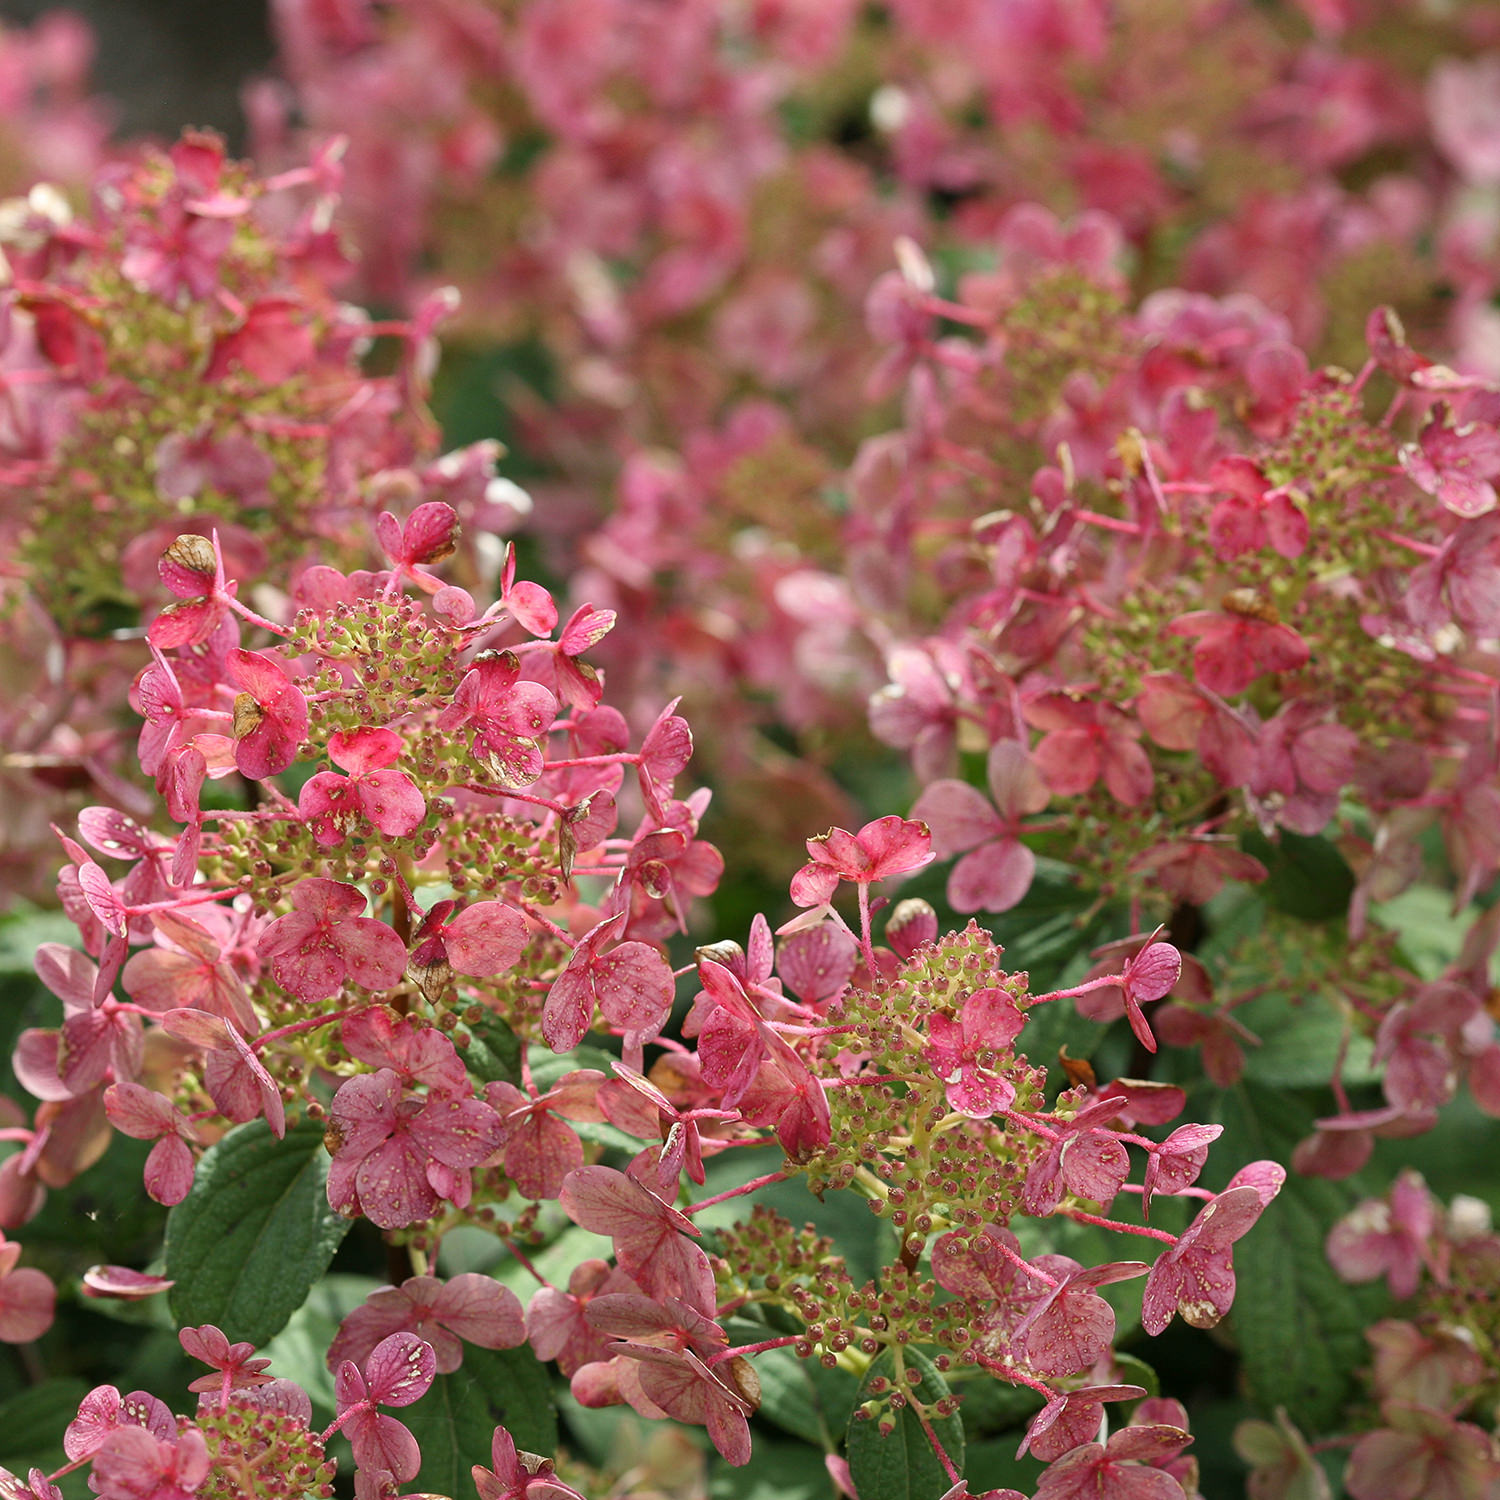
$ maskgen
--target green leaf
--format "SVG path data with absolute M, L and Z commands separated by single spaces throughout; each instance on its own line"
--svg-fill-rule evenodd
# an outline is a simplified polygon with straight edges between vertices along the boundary
M 853 1483 L 862 1500 L 936 1500 L 953 1486 L 929 1441 L 917 1415 L 909 1406 L 870 1421 L 852 1417 L 847 1432 L 847 1451 Z M 911 1391 L 927 1408 L 950 1393 L 946 1383 L 926 1355 L 908 1348 L 901 1351 L 906 1368 L 921 1373 L 921 1382 Z M 931 1418 L 933 1428 L 955 1470 L 962 1472 L 964 1461 L 964 1434 L 961 1420 L 955 1416 Z M 895 1355 L 888 1349 L 873 1361 L 857 1394 L 858 1403 L 878 1399 L 870 1385 L 882 1377 L 893 1387 L 896 1375 Z M 887 1436 L 880 1435 L 880 1422 L 893 1419 L 895 1429 Z
M 1234 1013 L 1259 1038 L 1260 1046 L 1245 1046 L 1245 1077 L 1255 1083 L 1281 1088 L 1326 1087 L 1342 1055 L 1340 1075 L 1346 1086 L 1366 1082 L 1375 1075 L 1372 1063 L 1373 1043 L 1366 1037 L 1346 1037 L 1346 1020 L 1327 995 L 1314 991 L 1298 994 L 1273 992 L 1262 995 Z
M 465 1026 L 469 1042 L 460 1052 L 469 1075 L 482 1083 L 503 1081 L 518 1085 L 520 1081 L 521 1041 L 500 1017 L 487 1013 L 479 1022 Z
M 462 1367 L 451 1374 L 438 1376 L 430 1390 L 416 1403 L 398 1415 L 412 1432 L 424 1453 L 419 1477 L 420 1489 L 457 1497 L 472 1492 L 471 1468 L 476 1465 L 490 1466 L 492 1437 L 497 1424 L 507 1428 L 519 1449 L 551 1457 L 558 1445 L 557 1421 L 547 1372 L 527 1346 L 505 1350 L 488 1350 L 465 1344 Z
M 1356 882 L 1352 870 L 1334 845 L 1323 837 L 1308 837 L 1280 829 L 1275 843 L 1256 830 L 1241 836 L 1241 847 L 1267 867 L 1269 878 L 1261 888 L 1271 905 L 1290 915 L 1307 920 L 1322 921 L 1340 917 L 1345 913 Z
M 591 1069 L 601 1072 L 608 1078 L 613 1076 L 611 1064 L 616 1058 L 602 1048 L 584 1044 L 565 1054 L 554 1054 L 544 1047 L 532 1046 L 528 1053 L 533 1080 L 538 1090 L 544 1092 L 558 1082 L 563 1076 L 576 1070 Z
M 44 942 L 58 942 L 71 946 L 79 946 L 78 928 L 63 912 L 24 907 L 0 916 L 0 973 L 21 972 L 34 977 L 33 958 L 37 947 Z
M 72 1376 L 52 1379 L 25 1390 L 0 1405 L 0 1464 L 19 1475 L 34 1466 L 51 1473 L 65 1466 L 68 1460 L 62 1444 L 65 1428 L 78 1414 L 78 1406 L 90 1388 L 87 1382 Z M 92 1500 L 81 1472 L 76 1472 L 60 1481 L 67 1500 Z
M 200 1163 L 192 1192 L 168 1217 L 165 1248 L 166 1274 L 176 1281 L 169 1295 L 172 1311 L 182 1326 L 213 1322 L 231 1338 L 262 1345 L 283 1328 L 326 1269 L 350 1225 L 327 1204 L 327 1160 L 320 1126 L 304 1121 L 278 1142 L 263 1120 L 238 1127 L 208 1151 Z
M 1293 1173 L 1250 1233 L 1233 1247 L 1237 1287 L 1231 1322 L 1240 1348 L 1247 1393 L 1264 1415 L 1286 1407 L 1306 1429 L 1319 1432 L 1335 1424 L 1356 1386 L 1356 1374 L 1370 1356 L 1362 1331 L 1372 1321 L 1381 1300 L 1378 1291 L 1348 1286 L 1337 1277 L 1323 1251 L 1328 1230 L 1354 1202 L 1350 1187 Z M 1218 1117 L 1226 1126 L 1223 1147 L 1236 1150 L 1241 1161 L 1264 1158 L 1287 1161 L 1295 1143 L 1312 1129 L 1312 1115 L 1289 1093 L 1244 1084 L 1221 1096 Z M 1217 1147 L 1209 1162 L 1218 1174 L 1234 1168 Z
M 1403 959 L 1425 980 L 1436 980 L 1459 956 L 1464 939 L 1482 911 L 1473 904 L 1454 914 L 1452 893 L 1430 885 L 1415 885 L 1387 902 L 1372 905 L 1370 915 L 1375 922 L 1398 933 Z M 1492 956 L 1490 966 L 1491 981 L 1500 980 L 1500 956 Z
M 768 1441 L 757 1435 L 749 1464 L 734 1468 L 716 1457 L 710 1463 L 709 1500 L 829 1500 L 834 1492 L 821 1452 L 802 1444 Z M 761 1361 L 756 1357 L 757 1370 Z
M 78 1406 L 90 1388 L 86 1382 L 76 1377 L 64 1377 L 46 1381 L 24 1391 L 0 1405 L 0 1461 L 11 1467 L 28 1466 L 39 1463 L 39 1444 L 49 1444 L 61 1455 L 64 1428 L 78 1415 Z

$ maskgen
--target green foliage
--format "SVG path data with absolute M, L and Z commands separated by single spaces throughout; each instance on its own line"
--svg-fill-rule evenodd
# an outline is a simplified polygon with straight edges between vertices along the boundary
M 741 1468 L 718 1462 L 712 1464 L 709 1489 L 710 1500 L 831 1500 L 834 1490 L 820 1452 L 804 1444 L 768 1439 L 757 1432 L 750 1462 Z
M 853 1484 L 863 1500 L 938 1500 L 953 1484 L 935 1453 L 917 1413 L 909 1406 L 889 1414 L 895 1430 L 882 1437 L 879 1420 L 850 1419 L 847 1436 L 847 1452 Z M 919 1371 L 922 1378 L 914 1393 L 927 1408 L 949 1394 L 947 1383 L 925 1355 L 908 1347 L 902 1353 L 906 1369 Z M 932 1427 L 953 1466 L 961 1473 L 964 1463 L 964 1427 L 958 1416 L 932 1418 Z M 873 1361 L 860 1386 L 858 1402 L 878 1399 L 872 1384 L 882 1379 L 893 1384 L 897 1373 L 894 1354 L 887 1349 Z
M 1333 920 L 1345 915 L 1355 882 L 1354 874 L 1335 846 L 1322 836 L 1309 837 L 1278 829 L 1274 842 L 1258 831 L 1247 832 L 1241 839 L 1241 847 L 1267 867 L 1269 878 L 1260 888 L 1271 906 L 1289 915 L 1311 921 Z
M 384 1283 L 369 1277 L 336 1274 L 323 1277 L 277 1335 L 259 1351 L 271 1360 L 271 1374 L 292 1380 L 307 1391 L 317 1411 L 325 1413 L 324 1422 L 331 1421 L 335 1411 L 333 1375 L 327 1364 L 327 1354 L 342 1320 Z
M 64 1429 L 78 1414 L 78 1405 L 89 1389 L 85 1381 L 70 1377 L 50 1379 L 23 1391 L 0 1405 L 0 1465 L 22 1476 L 32 1465 L 50 1473 L 68 1462 L 61 1442 Z M 63 1480 L 68 1500 L 89 1494 L 83 1474 L 76 1474 L 71 1487 Z
M 480 1084 L 496 1081 L 502 1081 L 520 1085 L 521 1043 L 509 1026 L 499 1017 L 487 1012 L 479 1021 L 465 1024 L 467 1042 L 462 1051 L 464 1065 L 471 1076 Z
M 416 1403 L 398 1414 L 420 1444 L 424 1461 L 417 1480 L 423 1489 L 456 1497 L 472 1492 L 471 1468 L 475 1465 L 489 1466 L 494 1428 L 504 1424 L 519 1449 L 551 1457 L 558 1443 L 557 1419 L 547 1373 L 527 1346 L 505 1350 L 488 1350 L 465 1344 L 463 1365 L 450 1375 L 439 1375 L 428 1392 Z
M 330 1208 L 326 1196 L 327 1162 L 319 1126 L 303 1121 L 278 1142 L 262 1120 L 235 1129 L 206 1153 L 198 1168 L 192 1192 L 169 1214 L 166 1237 L 166 1274 L 176 1280 L 170 1294 L 172 1312 L 182 1326 L 214 1322 L 232 1339 L 263 1344 L 284 1327 L 326 1269 L 350 1225 Z

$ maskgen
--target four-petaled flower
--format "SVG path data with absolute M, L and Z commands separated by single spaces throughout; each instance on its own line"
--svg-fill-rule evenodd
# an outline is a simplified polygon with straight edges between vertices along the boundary
M 259 956 L 269 963 L 277 982 L 299 999 L 312 1002 L 335 995 L 346 980 L 372 990 L 385 990 L 399 981 L 406 964 L 406 947 L 392 928 L 382 921 L 362 916 L 368 899 L 354 886 L 322 877 L 310 877 L 299 882 L 291 892 L 292 911 L 270 923 L 259 937 Z
M 470 1193 L 470 1172 L 494 1151 L 503 1134 L 499 1115 L 484 1101 L 435 1093 L 422 1097 L 404 1097 L 400 1075 L 384 1067 L 374 1073 L 351 1078 L 341 1085 L 329 1106 L 328 1143 L 332 1157 L 327 1188 L 330 1205 L 347 1216 L 362 1214 L 381 1228 L 392 1229 L 428 1220 L 444 1198 L 464 1207 Z
M 343 844 L 350 830 L 364 820 L 389 837 L 400 838 L 414 833 L 426 813 L 426 801 L 408 774 L 391 768 L 405 747 L 400 736 L 385 728 L 367 728 L 333 733 L 328 743 L 329 758 L 349 775 L 343 776 L 323 770 L 310 777 L 299 794 L 298 809 L 320 846 L 329 847 Z
M 437 1374 L 453 1373 L 462 1364 L 464 1341 L 489 1349 L 516 1347 L 526 1340 L 526 1328 L 521 1307 L 515 1293 L 488 1276 L 465 1272 L 445 1282 L 431 1276 L 413 1276 L 397 1287 L 381 1287 L 345 1317 L 326 1357 L 329 1368 L 335 1370 L 347 1359 L 361 1364 L 386 1337 L 402 1331 L 414 1334 L 432 1346 Z
M 1015 1085 L 993 1068 L 996 1056 L 1009 1048 L 1025 1025 L 1025 1017 L 1009 994 L 995 987 L 974 991 L 965 1001 L 956 1021 L 941 1013 L 933 1014 L 928 1023 L 929 1038 L 923 1057 L 946 1085 L 946 1098 L 953 1109 L 977 1119 L 985 1119 L 1008 1108 L 1015 1098 Z
M 272 655 L 235 648 L 228 653 L 228 671 L 241 690 L 234 700 L 233 727 L 235 761 L 240 771 L 251 780 L 264 780 L 285 771 L 296 758 L 308 726 L 308 711 L 305 696 L 284 668 Z
M 517 1450 L 513 1438 L 504 1427 L 497 1426 L 492 1437 L 491 1466 L 488 1470 L 479 1465 L 473 1466 L 471 1473 L 481 1500 L 584 1500 L 578 1492 L 555 1477 L 551 1459 Z
M 1238 1172 L 1227 1188 L 1207 1203 L 1176 1244 L 1162 1254 L 1151 1269 L 1143 1295 L 1142 1324 L 1150 1335 L 1160 1334 L 1177 1312 L 1193 1327 L 1212 1328 L 1230 1310 L 1236 1289 L 1231 1246 L 1249 1231 L 1285 1180 L 1285 1170 L 1271 1162 L 1256 1162 Z
M 987 779 L 994 806 L 975 788 L 956 780 L 935 781 L 926 788 L 911 811 L 929 827 L 935 856 L 943 858 L 962 853 L 948 876 L 947 892 L 950 905 L 960 913 L 1007 911 L 1016 905 L 1029 890 L 1036 867 L 1035 854 L 1021 840 L 1023 818 L 1044 811 L 1053 794 L 1034 761 L 1017 741 L 1005 739 L 992 746 L 987 761 Z
M 450 731 L 467 726 L 475 730 L 470 749 L 474 757 L 501 786 L 515 791 L 530 787 L 544 774 L 545 763 L 539 742 L 551 726 L 557 714 L 557 703 L 552 693 L 538 682 L 520 679 L 520 662 L 513 652 L 481 653 L 462 679 L 450 704 L 438 715 L 438 727 Z
M 405 1407 L 420 1399 L 430 1388 L 437 1372 L 433 1348 L 413 1333 L 403 1331 L 392 1334 L 376 1345 L 362 1365 L 345 1359 L 335 1375 L 336 1423 L 352 1445 L 356 1464 L 362 1470 L 389 1470 L 401 1483 L 414 1477 L 421 1466 L 421 1454 L 412 1432 L 398 1420 L 375 1410 L 378 1405 Z
M 891 815 L 867 823 L 855 834 L 841 828 L 831 828 L 827 833 L 807 840 L 807 848 L 811 859 L 792 877 L 790 898 L 800 907 L 820 906 L 831 900 L 841 878 L 865 887 L 876 881 L 920 868 L 935 858 L 927 825 Z
M 1194 667 L 1199 684 L 1225 698 L 1239 696 L 1262 674 L 1291 672 L 1307 664 L 1311 651 L 1301 636 L 1253 597 L 1226 596 L 1219 611 L 1197 611 L 1180 616 L 1166 627 L 1171 634 L 1195 638 Z

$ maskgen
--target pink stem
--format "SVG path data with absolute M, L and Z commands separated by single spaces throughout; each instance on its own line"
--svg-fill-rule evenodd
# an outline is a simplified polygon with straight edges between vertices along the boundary
M 872 984 L 876 980 L 877 972 L 871 934 L 871 919 L 868 882 L 857 882 L 857 888 L 861 931 L 860 938 L 866 967 Z
M 789 1335 L 749 1345 L 727 1348 L 718 1352 L 705 1361 L 705 1365 L 711 1366 L 731 1358 L 751 1355 L 771 1349 L 789 1346 L 796 1343 L 804 1337 L 803 1335 Z
M 1058 1394 L 1052 1387 L 1009 1366 L 981 1357 L 977 1360 L 981 1366 L 996 1373 L 1009 1382 L 1025 1386 L 1041 1394 L 1049 1401 Z
M 784 1171 L 778 1171 L 750 1181 L 740 1186 L 688 1206 L 683 1212 L 690 1216 L 705 1208 L 755 1191 L 762 1187 L 786 1180 L 790 1174 Z
M 260 615 L 239 601 L 234 595 L 226 593 L 222 596 L 230 609 L 252 624 L 264 629 L 277 636 L 287 638 L 291 633 L 288 629 L 277 624 Z
M 1165 1231 L 1145 1226 L 1136 1226 L 1117 1221 L 1076 1209 L 1059 1209 L 1060 1213 L 1077 1221 L 1124 1233 L 1154 1238 L 1174 1246 L 1179 1243 L 1177 1237 Z
M 317 1029 L 340 1021 L 346 1017 L 356 1013 L 362 1007 L 352 1007 L 329 1015 L 315 1017 L 285 1026 L 264 1034 L 250 1042 L 251 1050 L 259 1050 L 271 1042 L 287 1036 Z
M 1051 1287 L 1059 1286 L 1057 1279 L 1035 1267 L 998 1238 L 992 1238 L 987 1241 L 987 1247 L 996 1249 L 1019 1270 Z
M 962 1477 L 939 1440 L 928 1418 L 920 1411 L 915 1412 L 927 1438 L 950 1480 L 955 1484 L 959 1483 Z
M 532 1262 L 522 1251 L 517 1248 L 512 1239 L 503 1235 L 499 1237 L 503 1245 L 525 1270 L 543 1286 L 551 1288 L 552 1284 L 537 1270 Z

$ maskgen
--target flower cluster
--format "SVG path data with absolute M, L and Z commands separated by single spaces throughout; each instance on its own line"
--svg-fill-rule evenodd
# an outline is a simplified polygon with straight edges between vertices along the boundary
M 1181 1090 L 1131 1083 L 1046 1092 L 1046 1070 L 1018 1049 L 1032 1009 L 1113 987 L 1149 1042 L 1142 1003 L 1161 999 L 1182 968 L 1178 950 L 1159 939 L 1074 989 L 1033 996 L 978 927 L 940 939 L 931 908 L 899 907 L 875 946 L 872 888 L 932 860 L 928 827 L 892 816 L 809 840 L 780 944 L 757 916 L 748 941 L 701 948 L 682 1042 L 665 1037 L 676 981 L 659 945 L 718 879 L 723 859 L 696 835 L 704 798 L 676 792 L 693 742 L 669 704 L 631 750 L 625 723 L 572 647 L 612 623 L 586 608 L 562 630 L 548 594 L 505 571 L 501 598 L 485 608 L 427 570 L 452 550 L 455 513 L 432 501 L 377 527 L 390 567 L 377 573 L 304 572 L 288 625 L 240 613 L 217 541 L 185 534 L 162 554 L 161 575 L 178 597 L 147 626 L 152 658 L 136 683 L 142 761 L 181 831 L 166 839 L 101 806 L 83 815 L 58 889 L 85 951 L 45 944 L 36 971 L 68 1012 L 61 1029 L 24 1032 L 15 1067 L 44 1105 L 7 1168 L 10 1222 L 22 1222 L 103 1147 L 110 1127 L 153 1144 L 143 1169 L 150 1196 L 169 1205 L 189 1199 L 203 1146 L 254 1120 L 279 1140 L 301 1116 L 325 1121 L 328 1206 L 396 1236 L 420 1272 L 350 1313 L 330 1351 L 343 1429 L 373 1493 L 416 1476 L 420 1460 L 407 1428 L 375 1411 L 460 1366 L 465 1342 L 557 1359 L 578 1400 L 701 1424 L 730 1463 L 746 1463 L 759 1387 L 750 1355 L 794 1345 L 802 1359 L 894 1356 L 894 1388 L 868 1411 L 946 1415 L 958 1398 L 910 1388 L 910 1351 L 931 1347 L 937 1372 L 991 1375 L 1043 1398 L 1026 1443 L 1039 1458 L 1061 1460 L 1093 1436 L 1100 1388 L 1142 1394 L 1110 1376 L 1115 1313 L 1097 1288 L 1144 1276 L 1142 1326 L 1218 1323 L 1233 1302 L 1232 1252 L 1285 1176 L 1271 1161 L 1244 1168 L 1217 1194 L 1195 1186 L 1219 1127 L 1184 1124 L 1160 1140 L 1141 1133 L 1184 1109 Z M 802 1272 L 795 1252 L 771 1275 L 765 1253 L 791 1226 L 758 1213 L 705 1250 L 696 1212 L 791 1176 L 862 1196 L 897 1229 L 899 1255 L 884 1283 L 859 1285 L 828 1257 Z M 494 1227 L 510 1243 L 549 1201 L 614 1252 L 536 1290 L 529 1309 L 488 1277 L 431 1275 L 443 1237 L 462 1224 Z M 107 1485 L 133 1464 L 187 1496 L 232 1482 L 204 1427 L 151 1421 L 78 1450 Z M 304 1402 L 235 1394 L 261 1377 L 241 1344 L 219 1354 L 220 1431 L 230 1402 L 268 1445 L 308 1431 Z M 1091 1225 L 1159 1249 L 1154 1263 L 1021 1253 L 1012 1224 L 1026 1217 Z M 681 1194 L 721 1152 L 768 1145 L 782 1165 L 742 1187 L 683 1204 Z M 51 1285 L 38 1271 L 16 1270 L 6 1337 L 29 1338 L 50 1316 Z M 618 1037 L 621 1056 L 540 1075 L 534 1047 L 568 1055 L 593 1032 Z M 592 1121 L 642 1145 L 621 1170 L 579 1129 Z M 1179 1235 L 1144 1220 L 1164 1195 L 1202 1205 Z M 1189 1437 L 1175 1427 L 1149 1451 L 1173 1458 Z M 732 1344 L 728 1314 L 768 1336 Z M 859 925 L 845 924 L 838 891 L 854 886 Z M 255 792 L 249 804 L 215 791 L 232 777 Z M 1130 1145 L 1143 1153 L 1144 1175 L 1131 1184 Z
M 62 807 L 57 790 L 125 797 L 138 817 L 150 807 L 128 781 L 117 704 L 135 660 L 110 633 L 133 626 L 142 608 L 180 601 L 152 633 L 159 646 L 206 643 L 225 612 L 247 609 L 234 592 L 315 564 L 372 562 L 368 524 L 384 505 L 431 499 L 488 534 L 505 531 L 529 503 L 516 487 L 495 479 L 493 443 L 438 456 L 438 433 L 424 401 L 435 326 L 451 300 L 437 292 L 408 321 L 378 325 L 334 295 L 348 265 L 330 223 L 339 197 L 341 142 L 328 143 L 310 162 L 266 179 L 228 159 L 218 137 L 189 134 L 169 150 L 99 174 L 86 213 L 46 186 L 6 205 L 0 239 L 6 269 L 0 359 L 6 397 L 0 436 L 0 529 L 7 559 L 0 632 L 19 662 L 5 712 L 8 847 L 20 878 L 39 823 Z M 378 340 L 393 351 L 388 374 L 368 374 L 365 353 Z M 211 581 L 220 551 L 230 559 L 234 585 Z M 158 556 L 177 538 L 172 565 L 157 572 Z

